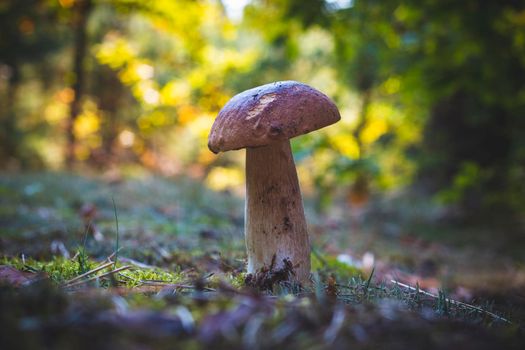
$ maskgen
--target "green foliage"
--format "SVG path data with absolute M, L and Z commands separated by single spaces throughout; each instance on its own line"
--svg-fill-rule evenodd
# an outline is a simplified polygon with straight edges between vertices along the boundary
M 77 254 L 77 260 L 79 269 L 78 270 L 78 274 L 82 274 L 85 273 L 90 270 L 89 265 L 88 256 L 85 250 L 85 247 L 83 247 L 78 249 Z
M 347 31 L 341 31 L 339 55 L 343 62 L 350 60 L 366 79 L 361 79 L 359 73 L 349 74 L 358 90 L 366 90 L 368 86 L 380 86 L 393 76 L 400 78 L 399 90 L 393 97 L 393 102 L 402 104 L 405 110 L 420 110 L 413 115 L 425 121 L 418 160 L 420 177 L 430 189 L 436 192 L 443 190 L 442 196 L 451 201 L 462 203 L 467 211 L 491 208 L 509 203 L 515 188 L 509 181 L 509 164 L 523 164 L 521 156 L 516 157 L 514 150 L 522 147 L 523 136 L 516 128 L 523 130 L 521 116 L 525 102 L 513 92 L 523 90 L 523 76 L 525 67 L 513 43 L 516 33 L 523 31 L 523 25 L 509 18 L 523 11 L 523 7 L 512 1 L 501 3 L 482 1 L 449 2 L 417 1 L 374 2 L 357 0 L 346 15 L 342 15 L 343 21 L 355 21 L 358 35 L 350 36 L 354 43 L 345 43 Z M 463 164 L 471 164 L 484 174 L 468 186 L 457 184 L 465 177 Z M 499 205 L 493 199 L 495 193 L 499 194 Z M 479 204 L 473 205 L 472 198 L 477 198 Z M 523 207 L 523 203 L 516 206 L 514 210 Z
M 206 137 L 214 118 L 226 101 L 237 92 L 271 81 L 293 79 L 309 83 L 334 99 L 342 112 L 342 121 L 336 126 L 293 141 L 306 189 L 317 189 L 320 206 L 327 208 L 337 193 L 345 195 L 360 187 L 373 194 L 411 186 L 467 214 L 494 212 L 520 215 L 525 205 L 524 153 L 525 67 L 523 4 L 512 0 L 500 2 L 479 0 L 459 1 L 407 0 L 303 1 L 295 0 L 249 1 L 239 22 L 229 18 L 220 1 L 155 1 L 125 0 L 95 1 L 87 19 L 87 49 L 82 60 L 87 82 L 76 119 L 70 120 L 75 77 L 70 56 L 80 42 L 74 35 L 76 1 L 6 1 L 0 5 L 0 160 L 2 168 L 63 167 L 69 138 L 76 140 L 72 151 L 78 162 L 99 169 L 133 163 L 169 175 L 190 172 L 215 189 L 230 190 L 240 186 L 242 161 L 237 153 L 217 158 L 207 150 Z M 65 134 L 71 123 L 72 135 Z

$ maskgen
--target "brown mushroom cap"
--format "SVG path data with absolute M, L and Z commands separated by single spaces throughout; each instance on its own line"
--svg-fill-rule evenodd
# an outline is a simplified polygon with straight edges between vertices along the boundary
M 294 81 L 283 81 L 264 85 L 248 90 L 236 95 L 222 108 L 213 124 L 209 137 L 208 144 L 209 149 L 215 153 L 244 148 L 265 146 L 274 142 L 288 139 L 305 134 L 332 124 L 340 120 L 340 115 L 336 106 L 326 95 L 307 85 Z

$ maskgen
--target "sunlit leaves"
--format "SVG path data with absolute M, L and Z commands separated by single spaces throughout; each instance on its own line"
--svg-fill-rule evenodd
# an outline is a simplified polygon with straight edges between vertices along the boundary
M 75 150 L 75 154 L 79 160 L 86 160 L 89 156 L 92 150 L 101 146 L 102 140 L 99 132 L 101 125 L 102 116 L 96 105 L 91 101 L 86 101 L 83 106 L 82 112 L 75 121 L 74 126 L 74 132 L 75 136 L 79 142 Z
M 381 91 L 382 92 L 388 95 L 397 94 L 400 90 L 401 81 L 399 77 L 394 77 L 392 76 L 382 83 L 380 87 Z
M 242 170 L 238 168 L 214 167 L 208 175 L 206 180 L 206 184 L 212 189 L 219 191 L 233 188 L 237 188 L 244 183 L 244 174 Z
M 351 159 L 356 159 L 360 156 L 360 151 L 359 146 L 354 138 L 346 133 L 338 133 L 338 134 L 331 136 L 330 139 L 331 144 L 335 147 L 335 149 L 343 155 Z
M 64 121 L 67 117 L 69 110 L 69 105 L 73 99 L 74 95 L 73 89 L 69 88 L 64 88 L 54 94 L 53 98 L 49 101 L 44 111 L 44 117 L 47 122 L 52 125 L 58 124 Z
M 213 1 L 194 2 L 190 1 L 175 2 L 171 1 L 150 2 L 140 13 L 133 14 L 128 34 L 122 30 L 111 32 L 105 36 L 103 42 L 95 48 L 96 56 L 100 63 L 107 65 L 117 72 L 120 79 L 129 89 L 140 106 L 139 114 L 135 119 L 138 132 L 134 144 L 141 144 L 140 151 L 145 153 L 144 144 L 139 142 L 140 138 L 149 139 L 155 137 L 157 142 L 163 142 L 164 137 L 171 135 L 171 146 L 162 148 L 161 153 L 176 154 L 176 158 L 189 163 L 207 164 L 215 158 L 212 154 L 205 156 L 207 134 L 215 115 L 233 94 L 227 89 L 229 76 L 252 70 L 260 53 L 256 47 L 238 48 L 236 27 L 227 19 L 219 4 Z M 147 156 L 141 158 L 153 165 L 158 157 Z
M 115 33 L 111 33 L 105 36 L 104 41 L 100 45 L 96 46 L 96 58 L 103 64 L 107 64 L 113 69 L 117 70 L 122 68 L 136 56 L 136 51 L 132 48 L 130 43 L 124 38 Z
M 163 104 L 173 106 L 182 105 L 186 102 L 191 98 L 191 87 L 187 80 L 173 80 L 168 82 L 161 90 L 161 101 Z
M 98 131 L 100 126 L 100 118 L 97 114 L 96 106 L 90 103 L 84 105 L 84 109 L 82 114 L 78 116 L 74 127 L 74 131 L 77 138 L 82 139 Z
M 158 84 L 154 79 L 155 71 L 154 67 L 150 64 L 148 59 L 140 58 L 136 49 L 134 49 L 132 43 L 128 41 L 123 37 L 113 33 L 106 36 L 104 42 L 96 47 L 96 58 L 103 64 L 107 64 L 113 69 L 119 71 L 119 76 L 123 83 L 129 86 L 134 95 L 137 100 L 145 105 L 156 105 L 160 103 L 160 94 L 158 90 Z

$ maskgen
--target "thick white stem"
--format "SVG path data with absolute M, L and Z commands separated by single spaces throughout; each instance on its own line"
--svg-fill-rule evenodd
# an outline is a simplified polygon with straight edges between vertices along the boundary
M 289 259 L 294 267 L 296 281 L 303 283 L 308 283 L 310 278 L 310 248 L 300 189 L 294 162 L 289 141 L 281 141 L 267 146 L 256 148 L 246 148 L 246 202 L 245 225 L 246 242 L 248 255 L 248 273 L 254 273 L 271 266 L 274 255 L 275 261 L 274 269 L 283 268 L 283 259 Z

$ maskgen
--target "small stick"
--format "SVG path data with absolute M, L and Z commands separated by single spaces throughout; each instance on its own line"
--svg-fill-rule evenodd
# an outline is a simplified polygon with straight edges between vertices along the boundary
M 500 320 L 509 324 L 512 324 L 512 322 L 508 320 L 489 311 L 483 309 L 479 307 L 469 304 L 458 301 L 452 299 L 446 298 L 445 301 L 454 305 L 461 306 L 468 308 L 487 314 L 492 317 L 496 319 Z M 422 294 L 433 298 L 438 299 L 439 297 L 429 292 L 419 289 L 413 287 L 402 283 L 395 280 L 391 280 L 392 283 L 410 290 L 418 292 Z
M 106 261 L 110 262 L 111 260 L 111 263 L 114 256 L 115 258 L 115 256 L 122 248 L 121 246 L 119 249 L 115 251 L 110 255 L 106 258 Z
M 71 279 L 63 284 L 66 286 L 81 279 L 90 275 L 106 268 L 113 264 L 113 263 L 111 260 L 110 262 L 102 264 L 95 268 L 80 275 L 76 277 Z
M 131 266 L 128 265 L 112 270 L 101 275 L 94 276 L 88 279 L 79 281 L 75 283 L 70 284 L 63 286 L 64 288 L 68 288 L 76 286 L 82 284 L 90 282 L 94 280 L 102 278 L 122 271 L 131 268 Z M 113 262 L 109 263 L 107 264 L 113 264 Z
M 145 269 L 155 269 L 156 267 L 152 265 L 149 265 L 133 259 L 125 257 L 120 256 L 119 259 L 120 262 L 125 263 L 126 263 L 137 266 L 137 267 Z
M 172 287 L 174 288 L 195 289 L 196 287 L 192 285 L 179 284 L 175 284 L 157 281 L 153 281 L 143 280 L 141 282 L 143 285 L 154 286 Z M 203 287 L 203 290 L 208 291 L 214 291 L 216 290 L 211 288 L 205 287 Z
M 205 280 L 210 278 L 211 277 L 215 274 L 214 272 L 210 272 L 210 273 L 203 277 L 201 278 Z

